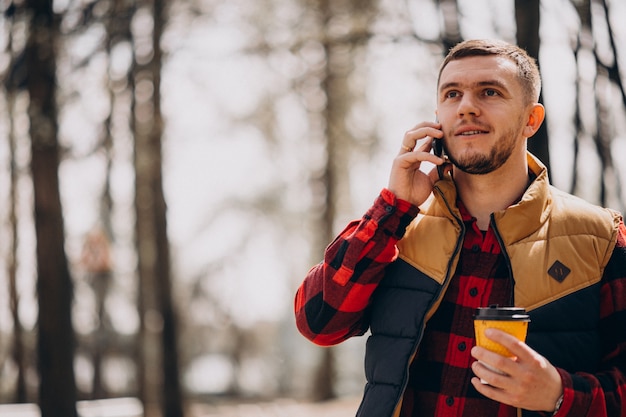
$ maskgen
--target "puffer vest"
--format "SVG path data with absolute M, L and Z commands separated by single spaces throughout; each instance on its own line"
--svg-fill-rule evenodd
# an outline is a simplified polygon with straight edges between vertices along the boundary
M 492 214 L 491 225 L 499 239 L 514 284 L 513 304 L 527 309 L 532 318 L 526 343 L 557 366 L 571 372 L 595 370 L 600 357 L 598 328 L 600 300 L 599 285 L 603 272 L 615 245 L 620 217 L 618 213 L 592 205 L 580 199 L 560 191 L 549 185 L 546 168 L 528 153 L 529 169 L 537 176 L 519 202 L 503 211 Z M 367 382 L 357 417 L 390 417 L 399 415 L 403 395 L 408 379 L 408 370 L 420 343 L 426 323 L 440 303 L 457 265 L 464 235 L 464 226 L 456 203 L 456 189 L 450 178 L 436 182 L 432 199 L 424 205 L 398 245 L 400 257 L 386 269 L 385 277 L 373 295 L 370 313 L 370 336 L 366 343 L 365 370 Z M 523 416 L 539 415 L 524 411 Z

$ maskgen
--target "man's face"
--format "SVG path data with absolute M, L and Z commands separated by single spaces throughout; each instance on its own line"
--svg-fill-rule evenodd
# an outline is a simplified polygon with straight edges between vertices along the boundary
M 486 174 L 494 171 L 504 165 L 512 154 L 521 152 L 525 155 L 526 149 L 523 129 L 528 119 L 530 105 L 524 101 L 524 94 L 517 76 L 517 69 L 514 63 L 505 57 L 491 56 L 466 57 L 451 62 L 442 70 L 438 90 L 438 103 L 437 114 L 444 133 L 444 143 L 448 156 L 453 164 L 462 171 L 472 174 Z

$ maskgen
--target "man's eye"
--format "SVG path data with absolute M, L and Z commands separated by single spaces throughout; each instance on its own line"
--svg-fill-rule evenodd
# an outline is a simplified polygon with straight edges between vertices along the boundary
M 451 92 L 447 92 L 445 95 L 446 98 L 455 98 L 459 96 L 459 93 L 456 91 L 449 91 Z
M 496 90 L 492 89 L 488 89 L 484 92 L 486 96 L 498 96 L 499 94 Z

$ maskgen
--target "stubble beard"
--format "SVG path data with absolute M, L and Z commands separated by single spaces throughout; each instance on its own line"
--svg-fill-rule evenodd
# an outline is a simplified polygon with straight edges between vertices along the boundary
M 484 175 L 495 171 L 505 164 L 513 153 L 516 146 L 516 138 L 519 133 L 511 129 L 498 138 L 495 144 L 491 149 L 488 154 L 474 152 L 456 156 L 452 153 L 446 151 L 449 159 L 452 164 L 461 171 L 469 174 L 478 175 Z

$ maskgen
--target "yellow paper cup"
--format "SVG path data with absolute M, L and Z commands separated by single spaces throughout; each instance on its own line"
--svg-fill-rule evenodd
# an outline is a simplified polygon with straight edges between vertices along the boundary
M 514 356 L 503 346 L 485 337 L 484 332 L 486 328 L 496 328 L 512 335 L 521 341 L 525 341 L 530 317 L 523 308 L 490 306 L 485 308 L 477 308 L 474 320 L 474 326 L 475 330 L 476 344 L 498 354 L 509 357 Z

